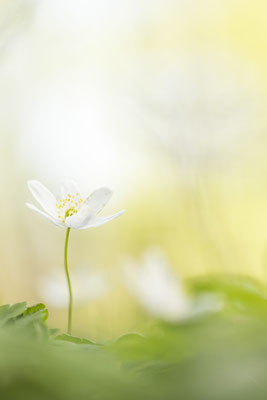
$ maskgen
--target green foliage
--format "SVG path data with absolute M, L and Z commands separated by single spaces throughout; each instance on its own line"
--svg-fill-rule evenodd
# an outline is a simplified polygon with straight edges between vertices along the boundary
M 11 305 L 4 305 L 0 307 L 0 327 L 6 326 L 5 325 L 9 322 L 14 321 L 15 318 L 23 315 L 23 314 L 26 310 L 27 309 L 26 302 L 21 302 L 23 303 L 18 303 L 14 305 L 10 306 Z
M 58 340 L 72 343 L 79 344 L 97 345 L 96 343 L 90 340 L 83 338 L 75 337 L 71 335 L 67 334 L 60 334 L 62 335 L 57 335 L 55 338 L 55 340 Z
M 65 400 L 81 399 L 104 400 L 129 400 L 133 399 L 158 400 L 252 400 L 265 400 L 267 396 L 267 317 L 266 288 L 251 280 L 226 276 L 195 280 L 190 283 L 191 293 L 195 300 L 192 306 L 198 308 L 200 298 L 206 297 L 210 303 L 216 302 L 219 297 L 221 304 L 220 308 L 209 304 L 205 312 L 193 312 L 190 317 L 176 324 L 169 324 L 156 321 L 150 324 L 145 336 L 135 333 L 129 333 L 112 342 L 97 344 L 90 340 L 71 336 L 63 333 L 55 336 L 56 331 L 48 328 L 46 324 L 47 311 L 43 303 L 27 308 L 26 303 L 0 306 L 0 400 L 11 399 L 34 400 L 38 399 Z
M 0 328 L 2 328 L 2 331 L 7 331 L 13 335 L 19 335 L 26 338 L 33 338 L 37 339 L 44 338 L 48 339 L 52 332 L 48 328 L 45 323 L 45 322 L 48 317 L 48 311 L 44 304 L 38 304 L 27 308 L 27 302 L 21 302 L 23 303 L 18 303 L 11 306 L 9 305 L 4 305 L 0 307 Z
M 46 321 L 48 318 L 48 311 L 43 303 L 40 303 L 33 306 L 29 307 L 24 311 L 23 316 L 26 316 L 31 314 L 35 314 L 41 311 L 43 321 Z

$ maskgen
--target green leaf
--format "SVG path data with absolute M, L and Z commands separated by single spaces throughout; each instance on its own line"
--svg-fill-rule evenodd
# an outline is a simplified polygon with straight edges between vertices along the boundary
M 48 311 L 43 303 L 39 303 L 35 305 L 27 308 L 24 312 L 23 315 L 23 317 L 41 311 L 41 312 L 43 315 L 43 321 L 46 321 L 48 318 Z
M 138 359 L 144 353 L 144 349 L 148 342 L 147 338 L 137 333 L 128 333 L 121 336 L 117 339 L 106 345 L 106 349 L 109 351 L 114 352 L 121 355 L 125 359 L 131 360 L 134 359 Z
M 90 340 L 83 338 L 76 337 L 68 334 L 62 334 L 55 337 L 55 340 L 71 342 L 71 343 L 80 344 L 98 345 L 98 344 Z
M 16 326 L 20 326 L 32 324 L 32 323 L 37 321 L 41 323 L 45 326 L 44 322 L 44 318 L 46 318 L 46 316 L 44 316 L 45 312 L 46 311 L 40 310 L 33 313 L 28 314 L 24 315 L 23 314 L 12 320 L 12 321 Z
M 7 311 L 10 307 L 10 305 L 9 304 L 5 304 L 5 305 L 0 306 L 0 319 L 2 315 L 2 314 Z
M 48 329 L 49 335 L 50 336 L 52 336 L 58 333 L 59 331 L 59 329 L 57 328 L 50 328 Z
M 44 304 L 41 303 L 27 308 L 26 302 L 22 303 L 18 303 L 11 306 L 9 305 L 5 305 L 0 307 L 0 326 L 4 329 L 8 329 L 10 333 L 13 333 L 21 337 L 36 338 L 47 338 L 51 335 L 45 322 L 48 317 L 48 312 Z
M 0 327 L 2 327 L 9 321 L 17 317 L 22 314 L 23 314 L 26 309 L 27 303 L 25 302 L 20 302 L 22 303 L 17 303 L 11 306 L 9 305 L 4 305 L 0 307 Z
M 139 343 L 143 343 L 146 339 L 144 336 L 137 333 L 127 333 L 114 340 L 111 344 L 112 345 L 134 345 Z

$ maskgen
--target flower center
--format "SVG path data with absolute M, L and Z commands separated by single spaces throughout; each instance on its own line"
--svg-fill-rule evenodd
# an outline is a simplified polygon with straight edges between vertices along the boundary
M 64 198 L 59 199 L 59 200 L 56 205 L 57 209 L 58 217 L 64 223 L 66 218 L 71 216 L 79 211 L 83 203 L 83 199 L 81 197 L 79 193 L 77 193 L 73 195 L 69 194 Z

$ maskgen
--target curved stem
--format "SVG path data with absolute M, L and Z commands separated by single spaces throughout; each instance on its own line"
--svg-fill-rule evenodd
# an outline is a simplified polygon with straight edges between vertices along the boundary
M 68 244 L 69 240 L 70 228 L 67 228 L 66 235 L 65 243 L 64 258 L 64 262 L 66 275 L 68 284 L 69 296 L 68 318 L 68 328 L 67 333 L 70 334 L 71 334 L 72 326 L 72 309 L 73 303 L 72 290 L 70 278 L 68 268 L 68 262 L 67 258 L 68 254 Z

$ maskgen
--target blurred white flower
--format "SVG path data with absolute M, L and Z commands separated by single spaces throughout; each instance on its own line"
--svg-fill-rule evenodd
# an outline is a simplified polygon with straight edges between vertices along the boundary
M 113 215 L 105 217 L 97 217 L 97 214 L 100 212 L 110 199 L 112 195 L 112 191 L 107 188 L 101 188 L 95 191 L 89 196 L 84 199 L 81 195 L 80 191 L 75 182 L 68 180 L 64 181 L 61 186 L 60 194 L 57 198 L 43 185 L 39 181 L 28 181 L 28 186 L 33 196 L 40 204 L 44 211 L 42 211 L 30 203 L 25 203 L 28 207 L 36 211 L 49 220 L 58 226 L 75 229 L 85 229 L 102 225 L 123 214 L 124 210 Z
M 125 262 L 122 268 L 122 277 L 125 284 L 130 292 L 147 311 L 154 316 L 169 322 L 173 322 L 178 321 L 187 317 L 190 310 L 190 303 L 188 298 L 185 293 L 180 281 L 172 272 L 168 262 L 160 249 L 152 248 L 145 253 L 141 262 L 137 263 L 130 261 Z
M 73 273 L 72 280 L 73 290 L 75 294 L 75 303 L 77 305 L 96 300 L 104 296 L 109 291 L 110 287 L 103 272 L 92 268 L 90 269 L 83 267 L 81 268 L 77 268 Z M 45 303 L 58 308 L 66 308 L 68 305 L 68 289 L 64 277 L 56 268 L 53 272 L 42 277 L 37 284 L 37 289 L 40 297 Z

